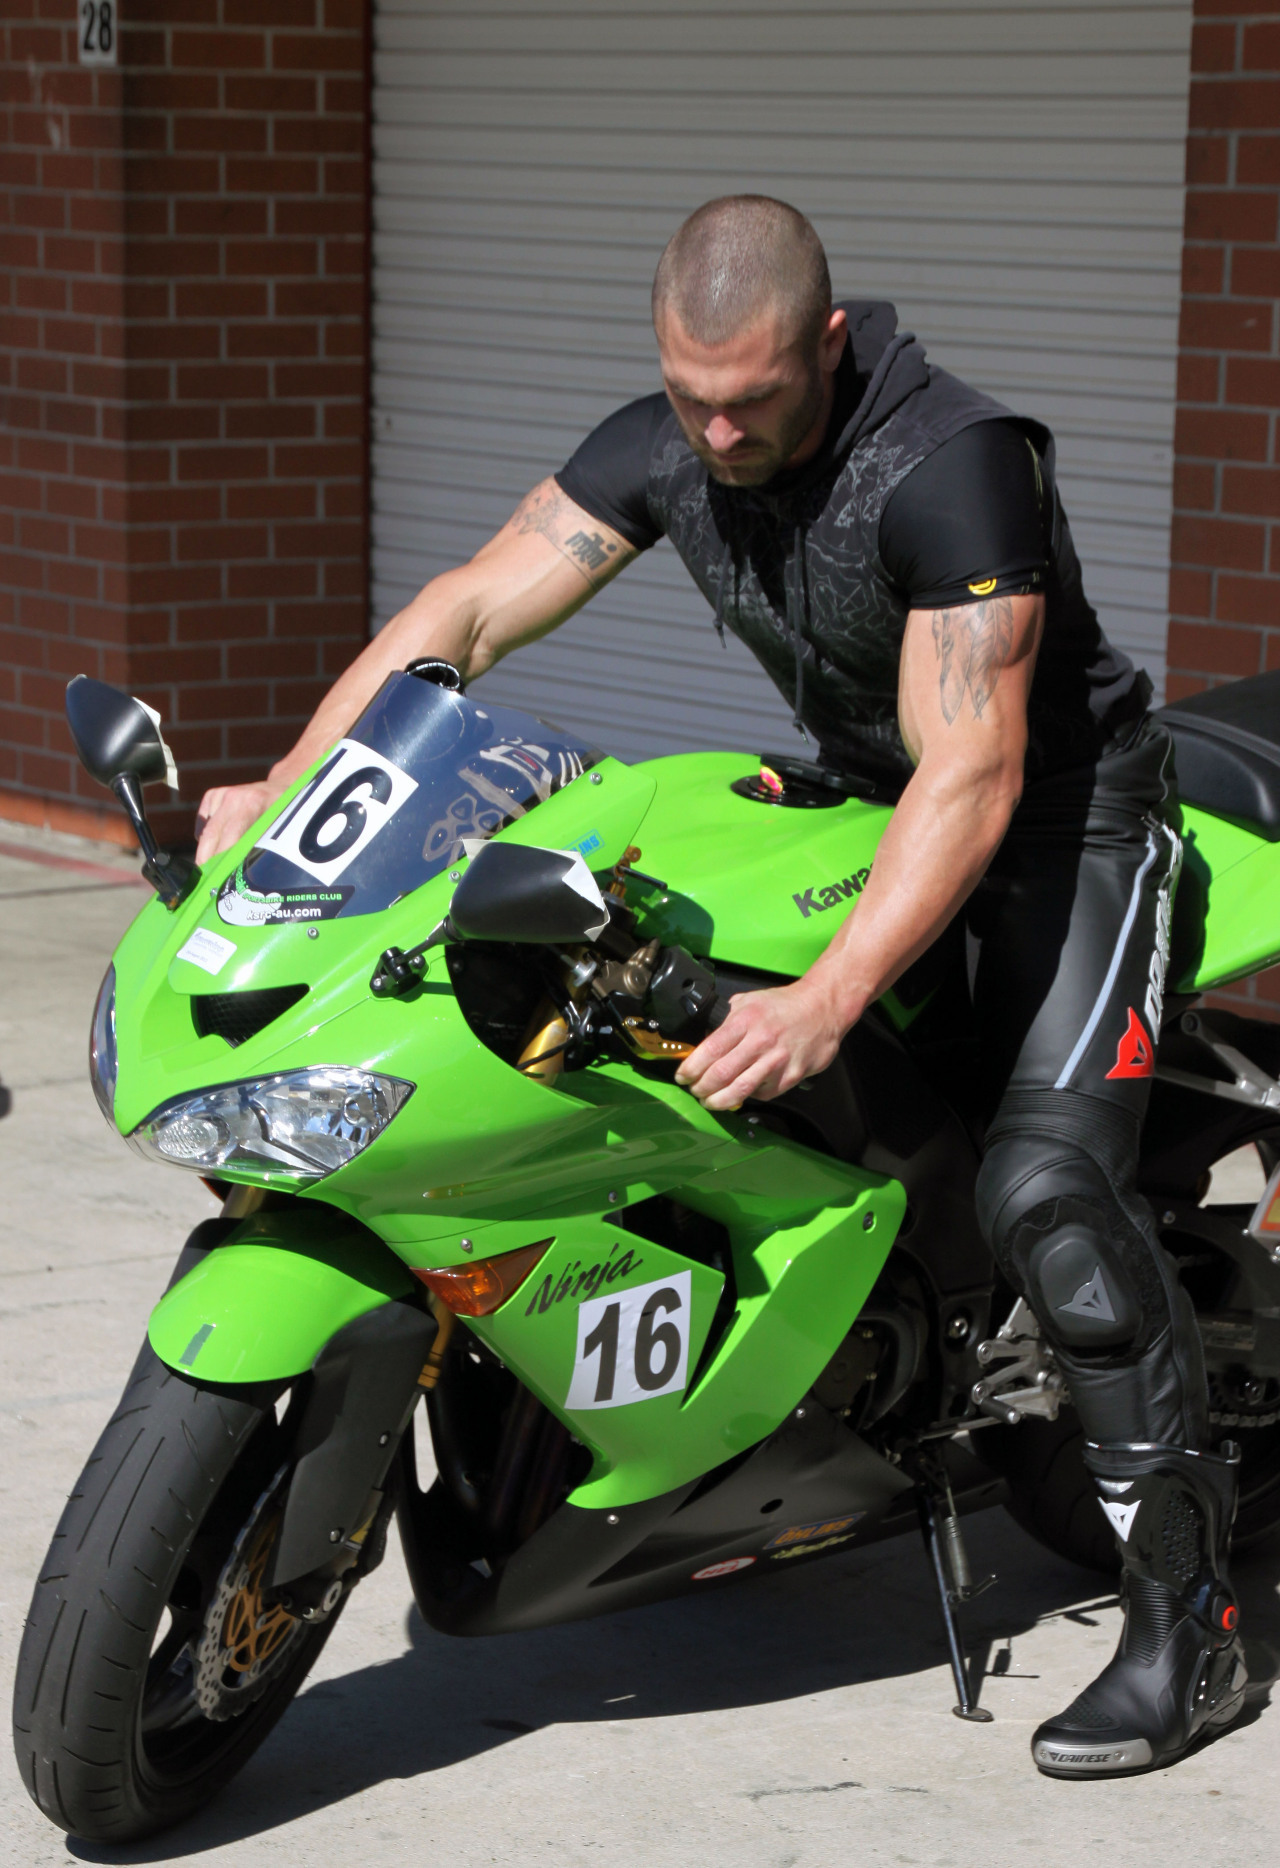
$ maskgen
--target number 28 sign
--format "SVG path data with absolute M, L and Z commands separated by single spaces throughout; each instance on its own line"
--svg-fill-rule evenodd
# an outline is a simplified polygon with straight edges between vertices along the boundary
M 573 1374 L 565 1406 L 570 1410 L 623 1406 L 683 1389 L 687 1382 L 691 1273 L 686 1270 L 667 1278 L 581 1303 L 577 1316 L 577 1341 Z

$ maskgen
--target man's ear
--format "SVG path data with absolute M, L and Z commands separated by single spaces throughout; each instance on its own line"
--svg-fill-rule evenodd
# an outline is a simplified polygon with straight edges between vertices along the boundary
M 842 308 L 834 308 L 827 319 L 820 341 L 820 352 L 821 366 L 825 372 L 832 373 L 837 369 L 848 339 L 848 333 L 846 313 Z

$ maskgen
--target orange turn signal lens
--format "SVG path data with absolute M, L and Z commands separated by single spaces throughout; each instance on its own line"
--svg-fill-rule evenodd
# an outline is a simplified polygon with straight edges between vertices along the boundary
M 486 1316 L 497 1310 L 522 1284 L 554 1241 L 548 1238 L 534 1244 L 471 1264 L 438 1269 L 414 1268 L 414 1274 L 455 1314 L 461 1316 Z

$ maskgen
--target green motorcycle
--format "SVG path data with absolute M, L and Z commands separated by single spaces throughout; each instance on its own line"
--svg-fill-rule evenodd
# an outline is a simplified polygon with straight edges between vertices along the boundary
M 105 1116 L 140 1155 L 199 1173 L 224 1204 L 184 1245 L 123 1395 L 59 1521 L 25 1629 L 15 1691 L 16 1754 L 31 1797 L 63 1829 L 106 1843 L 133 1840 L 186 1817 L 243 1765 L 299 1690 L 353 1588 L 379 1563 L 394 1515 L 424 1619 L 458 1636 L 522 1629 L 723 1586 L 920 1526 L 936 1579 L 961 1716 L 978 1718 L 956 1611 L 975 1591 L 959 1520 L 997 1499 L 1061 1555 L 1110 1568 L 1111 1534 L 1091 1498 L 1064 1379 L 1025 1305 L 1000 1283 L 972 1211 L 979 1149 L 963 941 L 944 937 L 854 1029 L 832 1067 L 777 1100 L 712 1115 L 673 1082 L 674 1066 L 718 1020 L 729 997 L 800 975 L 856 905 L 892 807 L 869 788 L 797 760 L 705 752 L 626 767 L 565 731 L 463 694 L 450 665 L 426 661 L 390 678 L 350 733 L 235 850 L 202 873 L 152 836 L 141 787 L 174 775 L 155 714 L 83 676 L 68 688 L 68 715 L 83 762 L 129 812 L 156 893 L 121 941 L 93 1014 L 90 1075 Z M 1192 1006 L 1198 995 L 1280 956 L 1280 676 L 1267 676 L 1168 710 L 1183 777 L 1186 854 L 1142 1179 L 1201 1318 L 1216 1430 L 1244 1446 L 1240 1535 L 1257 1536 L 1280 1516 L 1280 1028 Z M 1256 1206 L 1205 1202 L 1215 1162 L 1252 1143 L 1268 1176 Z

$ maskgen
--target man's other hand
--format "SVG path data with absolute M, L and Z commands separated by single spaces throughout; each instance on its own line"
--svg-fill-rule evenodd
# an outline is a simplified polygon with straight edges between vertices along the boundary
M 211 789 L 204 794 L 196 816 L 198 843 L 196 858 L 198 864 L 203 865 L 233 846 L 282 793 L 285 787 L 268 780 L 259 782 Z
M 735 995 L 728 1018 L 678 1068 L 675 1081 L 689 1088 L 704 1107 L 717 1112 L 734 1110 L 750 1096 L 766 1100 L 781 1094 L 832 1063 L 844 1030 L 828 994 L 813 989 L 802 980 L 785 987 Z

